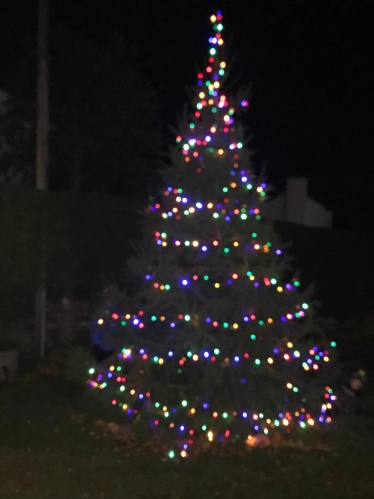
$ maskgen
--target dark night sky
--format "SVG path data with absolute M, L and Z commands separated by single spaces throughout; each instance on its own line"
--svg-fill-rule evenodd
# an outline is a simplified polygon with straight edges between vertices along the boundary
M 136 0 L 52 0 L 53 20 L 66 23 L 103 41 L 116 30 L 139 47 L 141 56 L 148 61 L 148 71 L 160 96 L 162 106 L 161 116 L 164 124 L 173 123 L 186 98 L 185 87 L 195 83 L 196 64 L 201 65 L 207 53 L 207 38 L 210 34 L 209 16 L 220 8 L 224 12 L 225 40 L 230 39 L 237 58 L 234 73 L 239 73 L 243 83 L 251 82 L 253 90 L 248 120 L 254 137 L 253 144 L 258 152 L 256 163 L 266 162 L 268 179 L 280 189 L 287 176 L 308 176 L 311 196 L 334 211 L 335 227 L 370 231 L 374 231 L 374 208 L 372 186 L 374 180 L 372 102 L 373 82 L 373 2 L 357 0 L 288 0 L 283 2 L 262 0 L 224 0 L 217 2 L 206 0 L 175 1 L 155 0 L 149 2 Z M 2 0 L 0 28 L 1 45 L 0 71 L 18 59 L 20 38 L 35 28 L 35 2 L 30 0 Z

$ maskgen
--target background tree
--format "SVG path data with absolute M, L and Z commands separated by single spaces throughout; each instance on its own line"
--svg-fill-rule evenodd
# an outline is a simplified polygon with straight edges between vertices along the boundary
M 0 184 L 7 185 L 31 185 L 33 181 L 35 166 L 34 162 L 35 152 L 35 106 L 31 106 L 23 101 L 18 103 L 12 95 L 0 90 Z
M 271 223 L 262 219 L 261 208 L 267 186 L 253 171 L 240 116 L 249 102 L 239 94 L 231 98 L 222 88 L 226 84 L 227 66 L 224 50 L 222 15 L 212 16 L 213 32 L 209 40 L 209 57 L 203 71 L 198 73 L 198 84 L 192 93 L 192 115 L 180 123 L 176 146 L 170 150 L 171 165 L 164 172 L 165 187 L 159 201 L 150 206 L 147 216 L 143 252 L 130 264 L 140 284 L 135 299 L 137 308 L 126 313 L 104 310 L 97 324 L 117 334 L 112 334 L 113 347 L 116 337 L 121 348 L 105 367 L 91 368 L 90 386 L 104 388 L 113 405 L 118 405 L 135 425 L 141 421 L 155 432 L 168 431 L 183 456 L 195 437 L 204 433 L 209 440 L 245 440 L 259 433 L 269 433 L 273 428 L 311 425 L 332 421 L 328 411 L 335 397 L 328 383 L 331 379 L 330 361 L 331 349 L 308 302 L 311 292 L 300 293 L 298 280 L 290 269 L 289 260 Z
M 90 39 L 66 28 L 52 27 L 50 43 L 50 103 L 51 125 L 50 150 L 51 155 L 50 186 L 55 189 L 73 188 L 85 191 L 94 191 L 128 197 L 139 197 L 139 185 L 143 185 L 144 199 L 151 192 L 152 186 L 157 179 L 155 164 L 161 143 L 160 134 L 157 127 L 157 100 L 152 87 L 141 74 L 136 49 L 127 45 L 121 37 L 117 36 L 102 46 Z M 10 153 L 3 155 L 2 169 L 3 173 L 15 168 L 20 171 L 28 172 L 30 159 L 35 153 L 29 136 L 35 133 L 35 108 L 36 54 L 33 40 L 27 42 L 27 52 L 19 67 L 9 76 L 5 90 L 13 96 L 2 131 L 10 147 Z M 25 182 L 33 182 L 29 174 L 24 174 Z M 16 163 L 13 155 L 16 149 Z

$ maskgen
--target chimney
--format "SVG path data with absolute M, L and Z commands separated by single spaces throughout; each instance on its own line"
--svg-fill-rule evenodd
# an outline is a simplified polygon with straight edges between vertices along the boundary
M 286 216 L 287 221 L 298 224 L 304 225 L 306 221 L 307 211 L 308 183 L 307 178 L 303 177 L 299 178 L 287 178 L 286 203 Z

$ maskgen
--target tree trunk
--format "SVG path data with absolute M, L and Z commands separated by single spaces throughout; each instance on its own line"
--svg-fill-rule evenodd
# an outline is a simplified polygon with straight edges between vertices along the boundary
M 38 64 L 37 87 L 37 128 L 36 151 L 36 188 L 42 190 L 48 190 L 48 173 L 49 151 L 48 145 L 49 127 L 49 100 L 48 77 L 48 0 L 39 0 L 38 39 Z M 46 285 L 47 271 L 46 218 L 44 212 L 44 203 L 42 203 L 43 211 L 41 222 L 40 261 L 40 274 L 37 286 L 35 301 L 35 324 L 36 340 L 39 345 L 39 353 L 42 358 L 45 354 L 46 331 L 47 321 L 47 283 Z

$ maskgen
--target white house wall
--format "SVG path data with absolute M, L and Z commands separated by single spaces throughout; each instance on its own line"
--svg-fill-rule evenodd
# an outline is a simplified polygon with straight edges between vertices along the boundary
M 266 217 L 271 219 L 295 223 L 300 225 L 312 227 L 332 228 L 332 212 L 324 208 L 323 205 L 315 201 L 308 196 L 308 182 L 306 178 L 291 178 L 287 179 L 287 191 L 266 202 L 262 206 L 262 214 Z

